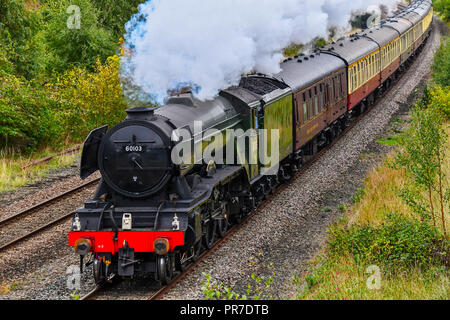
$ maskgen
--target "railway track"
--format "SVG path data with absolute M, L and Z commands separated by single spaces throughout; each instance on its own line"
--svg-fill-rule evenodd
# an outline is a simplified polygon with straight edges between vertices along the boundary
M 184 279 L 201 263 L 215 252 L 221 247 L 235 234 L 244 226 L 251 221 L 253 217 L 266 207 L 278 194 L 293 184 L 296 179 L 315 163 L 328 151 L 345 136 L 359 123 L 362 118 L 369 114 L 372 109 L 377 106 L 381 99 L 378 97 L 374 104 L 367 109 L 364 113 L 353 119 L 349 126 L 335 139 L 328 145 L 320 151 L 308 162 L 288 181 L 278 186 L 275 192 L 264 201 L 239 224 L 233 226 L 228 232 L 225 237 L 218 240 L 216 242 L 211 249 L 202 253 L 196 261 L 188 265 L 184 271 L 173 278 L 170 284 L 162 287 L 148 297 L 148 300 L 159 300 Z M 103 291 L 102 287 L 98 286 L 80 299 L 81 300 L 85 300 L 94 299 L 99 292 Z M 403 77 L 407 73 L 407 69 L 396 78 L 388 89 L 384 91 L 382 95 L 383 97 L 392 90 Z M 420 51 L 415 57 L 420 57 Z M 415 62 L 414 61 L 411 61 L 411 65 Z
M 101 286 L 97 286 L 89 292 L 83 296 L 82 296 L 77 300 L 88 300 L 96 295 L 102 288 Z
M 10 225 L 15 222 L 18 222 L 34 213 L 34 212 L 42 210 L 51 205 L 57 202 L 67 198 L 72 195 L 82 190 L 90 187 L 95 185 L 101 178 L 97 178 L 90 181 L 86 182 L 60 194 L 19 212 L 20 213 L 15 214 L 0 221 L 0 230 Z M 72 212 L 70 212 L 52 220 L 46 223 L 19 237 L 13 239 L 4 244 L 0 245 L 0 253 L 4 251 L 12 246 L 17 244 L 25 240 L 34 235 L 46 230 L 51 227 L 68 218 L 72 216 Z

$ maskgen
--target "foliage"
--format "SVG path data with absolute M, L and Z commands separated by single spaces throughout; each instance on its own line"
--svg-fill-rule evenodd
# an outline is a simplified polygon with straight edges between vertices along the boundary
M 98 0 L 5 0 L 0 2 L 0 86 L 0 149 L 12 151 L 29 153 L 39 148 L 50 145 L 57 149 L 68 143 L 82 141 L 87 133 L 94 128 L 103 124 L 113 125 L 123 118 L 125 106 L 118 75 L 118 57 L 112 57 L 117 47 L 117 42 L 123 31 L 123 25 L 137 9 L 136 7 L 141 0 L 126 1 Z M 72 5 L 79 6 L 81 15 L 80 29 L 68 28 L 67 22 L 73 14 L 68 9 Z
M 22 151 L 30 152 L 39 147 L 50 145 L 55 147 L 72 142 L 81 142 L 92 129 L 107 124 L 112 126 L 123 119 L 126 106 L 123 96 L 118 75 L 119 63 L 119 57 L 113 56 L 104 64 L 97 61 L 94 72 L 90 72 L 85 68 L 76 68 L 68 71 L 54 82 L 48 83 L 44 86 L 4 73 L 0 75 L 0 81 L 3 85 L 0 89 L 0 146 Z
M 103 61 L 109 56 L 114 55 L 117 45 L 117 39 L 114 39 L 112 33 L 100 25 L 98 18 L 98 12 L 90 0 L 47 0 L 43 9 L 44 20 L 46 25 L 44 31 L 44 38 L 53 59 L 52 64 L 48 66 L 49 72 L 62 72 L 73 66 L 85 66 L 90 67 L 94 66 L 98 57 Z M 67 9 L 72 5 L 79 6 L 81 17 L 79 29 L 68 28 L 67 23 L 72 14 L 67 13 Z
M 60 113 L 64 121 L 64 126 L 67 130 L 66 134 L 72 139 L 80 141 L 93 129 L 100 126 L 105 125 L 113 126 L 123 119 L 125 115 L 126 104 L 123 96 L 118 74 L 119 66 L 119 56 L 113 56 L 108 58 L 107 62 L 103 64 L 98 60 L 93 73 L 84 68 L 75 68 L 66 72 L 56 83 L 46 85 L 50 91 L 55 92 L 55 97 L 61 105 Z
M 286 58 L 291 57 L 291 58 L 302 53 L 304 46 L 300 44 L 291 44 L 291 45 L 287 47 L 283 50 L 283 54 Z
M 411 117 L 411 125 L 407 133 L 402 137 L 400 145 L 403 149 L 397 155 L 394 166 L 405 169 L 406 174 L 410 177 L 415 185 L 422 188 L 428 195 L 429 205 L 427 209 L 423 214 L 424 219 L 429 212 L 433 219 L 433 223 L 436 227 L 435 206 L 433 198 L 433 192 L 436 191 L 440 197 L 440 209 L 444 233 L 446 233 L 444 203 L 445 199 L 444 194 L 447 192 L 443 189 L 442 182 L 446 178 L 442 168 L 446 151 L 447 136 L 442 127 L 442 117 L 439 110 L 423 101 L 413 111 Z M 417 203 L 421 200 L 421 193 L 404 191 L 402 195 L 406 201 L 416 212 L 420 209 L 426 209 Z
M 328 44 L 326 40 L 324 38 L 320 37 L 316 37 L 313 41 L 313 49 L 317 49 L 322 47 Z
M 294 276 L 293 283 L 297 289 L 289 295 L 295 299 L 314 300 L 386 300 L 450 300 L 450 285 L 448 269 L 443 266 L 431 266 L 426 269 L 412 268 L 406 272 L 395 273 L 380 266 L 379 273 L 379 288 L 370 287 L 367 283 L 372 283 L 374 274 L 367 265 L 358 265 L 351 257 L 343 255 L 335 258 L 327 256 L 326 253 L 322 253 L 313 260 L 313 266 L 305 273 L 300 276 Z
M 124 32 L 124 25 L 137 10 L 137 5 L 144 0 L 40 0 L 5 0 L 0 2 L 0 46 L 2 50 L 0 57 L 0 70 L 5 62 L 4 55 L 14 67 L 14 73 L 27 79 L 52 75 L 53 72 L 62 72 L 74 66 L 94 67 L 98 57 L 103 63 L 108 56 L 112 56 L 117 48 L 117 42 Z M 68 10 L 69 6 L 79 6 L 81 16 L 81 24 L 79 29 L 69 29 L 67 23 L 74 14 Z M 9 67 L 8 72 L 12 73 Z
M 8 58 L 6 46 L 0 42 L 0 73 L 12 74 L 14 70 L 14 66 L 13 64 Z
M 133 14 L 137 13 L 137 8 L 139 4 L 145 2 L 145 0 L 94 0 L 93 5 L 98 9 L 98 22 L 105 28 L 111 31 L 115 38 L 118 39 L 123 36 L 125 31 L 124 26 L 126 22 L 128 22 Z
M 0 46 L 6 55 L 9 62 L 14 65 L 14 70 L 19 76 L 23 76 L 29 79 L 36 77 L 43 71 L 48 57 L 42 40 L 41 27 L 41 21 L 42 17 L 39 11 L 34 6 L 30 5 L 31 1 L 26 5 L 24 0 L 2 0 L 0 4 Z M 5 61 L 5 58 L 0 58 L 0 62 Z
M 399 141 L 400 137 L 396 135 L 397 136 L 392 136 L 388 137 L 385 139 L 377 139 L 376 141 L 380 144 L 390 146 L 395 146 L 399 144 Z
M 32 151 L 40 144 L 44 144 L 51 143 L 56 145 L 61 142 L 61 135 L 57 133 L 60 120 L 57 112 L 58 108 L 56 103 L 42 88 L 16 76 L 3 73 L 0 76 L 0 81 L 3 85 L 0 89 L 0 147 L 13 148 L 17 150 Z
M 434 0 L 433 3 L 434 9 L 440 13 L 444 21 L 450 21 L 450 1 L 448 0 Z
M 18 187 L 32 183 L 41 179 L 49 173 L 57 168 L 66 167 L 74 164 L 79 155 L 79 154 L 55 156 L 50 161 L 32 166 L 27 166 L 31 161 L 51 155 L 54 155 L 54 149 L 49 148 L 45 148 L 29 156 L 14 153 L 10 150 L 0 151 L 0 192 L 11 191 Z
M 80 298 L 80 294 L 75 292 L 71 292 L 73 293 L 70 293 L 70 297 L 74 300 L 79 300 Z
M 367 22 L 372 15 L 371 13 L 365 12 L 361 12 L 361 13 L 353 15 L 350 21 L 351 27 L 354 29 L 364 29 L 368 27 Z
M 442 88 L 444 87 L 438 86 L 433 86 L 430 90 L 429 104 L 433 110 L 438 110 L 447 120 L 450 119 L 450 87 Z
M 227 287 L 224 283 L 213 280 L 211 274 L 206 273 L 202 273 L 206 280 L 202 280 L 202 290 L 205 296 L 205 300 L 249 300 L 247 299 L 259 300 L 266 297 L 266 292 L 272 284 L 274 279 L 273 276 L 267 278 L 263 276 L 258 276 L 253 273 L 251 277 L 254 284 L 248 284 L 245 294 L 239 294 L 232 288 Z
M 355 196 L 354 194 L 351 199 L 353 203 L 357 203 L 364 197 L 365 193 L 365 189 L 362 188 L 358 188 L 356 194 L 355 192 Z
M 432 83 L 424 88 L 424 95 L 418 102 L 418 106 L 423 109 L 430 108 L 435 111 L 439 113 L 443 120 L 447 120 L 450 119 L 450 87 L 443 87 L 434 83 Z
M 393 270 L 403 269 L 406 270 L 411 267 L 418 266 L 423 267 L 448 263 L 449 246 L 449 242 L 442 237 L 436 228 L 413 218 L 407 218 L 398 214 L 386 214 L 385 219 L 382 224 L 378 226 L 370 225 L 353 225 L 347 228 L 337 226 L 330 229 L 331 238 L 329 244 L 329 254 L 333 256 L 350 255 L 354 259 L 357 264 L 375 264 L 382 265 Z
M 434 82 L 443 87 L 447 87 L 447 91 L 450 84 L 450 46 L 449 39 L 445 38 L 442 42 L 440 48 L 436 53 L 432 67 L 432 74 Z

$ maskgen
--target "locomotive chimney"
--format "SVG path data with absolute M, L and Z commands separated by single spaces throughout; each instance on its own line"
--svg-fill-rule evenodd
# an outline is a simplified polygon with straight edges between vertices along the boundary
M 155 108 L 145 107 L 134 107 L 136 108 L 127 109 L 126 111 L 127 115 L 126 120 L 151 120 L 153 117 Z

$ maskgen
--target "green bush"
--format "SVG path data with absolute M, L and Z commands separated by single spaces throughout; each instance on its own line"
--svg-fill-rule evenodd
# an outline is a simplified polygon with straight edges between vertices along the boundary
M 49 145 L 57 147 L 69 142 L 82 142 L 91 130 L 106 124 L 112 126 L 125 118 L 126 104 L 122 92 L 118 75 L 119 63 L 118 55 L 109 58 L 105 64 L 97 62 L 93 73 L 84 68 L 75 68 L 58 77 L 57 81 L 49 83 L 44 86 L 4 73 L 0 73 L 0 81 L 2 85 L 0 89 L 0 148 L 8 147 L 19 151 L 31 152 L 39 147 Z
M 434 58 L 434 62 L 432 68 L 432 75 L 434 82 L 441 86 L 446 87 L 450 86 L 450 44 L 447 37 L 442 42 L 442 43 Z
M 14 72 L 14 66 L 12 62 L 8 59 L 8 56 L 6 50 L 7 50 L 5 45 L 3 45 L 0 41 L 0 73 L 11 74 Z
M 55 97 L 61 104 L 60 112 L 64 120 L 68 136 L 77 141 L 82 141 L 91 130 L 104 125 L 112 126 L 123 120 L 126 115 L 124 111 L 127 107 L 123 94 L 118 74 L 119 68 L 119 56 L 113 56 L 108 58 L 107 62 L 103 64 L 98 60 L 93 73 L 84 68 L 76 68 L 68 71 L 59 78 L 57 82 L 47 85 L 49 91 L 55 92 Z
M 448 0 L 435 0 L 434 2 L 433 0 L 434 9 L 439 12 L 444 20 L 445 21 L 450 21 L 450 1 Z
M 349 254 L 353 257 L 356 263 L 361 264 L 365 263 L 383 265 L 393 270 L 410 268 L 415 266 L 424 267 L 431 265 L 448 264 L 449 244 L 440 234 L 437 229 L 430 225 L 415 219 L 407 218 L 397 214 L 386 215 L 385 222 L 379 226 L 369 225 L 358 226 L 354 225 L 348 228 L 337 226 L 330 229 L 330 255 L 338 257 Z
M 63 141 L 60 128 L 61 122 L 58 116 L 58 106 L 55 100 L 51 99 L 48 94 L 43 88 L 25 80 L 12 75 L 0 74 L 0 81 L 3 85 L 0 89 L 0 147 L 28 152 L 32 151 L 39 145 L 51 144 L 58 147 Z
M 447 120 L 450 119 L 450 87 L 434 86 L 428 90 L 428 96 L 427 107 L 433 110 L 438 110 Z

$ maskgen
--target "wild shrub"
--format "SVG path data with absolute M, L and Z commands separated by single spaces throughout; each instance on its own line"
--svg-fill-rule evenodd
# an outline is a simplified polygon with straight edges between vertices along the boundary
M 352 256 L 356 263 L 360 265 L 371 264 L 375 264 L 386 267 L 392 270 L 406 269 L 414 267 L 427 267 L 431 265 L 437 265 L 448 264 L 449 245 L 449 241 L 444 239 L 436 228 L 417 219 L 407 218 L 398 214 L 386 214 L 384 222 L 380 225 L 353 225 L 349 227 L 340 226 L 336 226 L 330 229 L 329 255 L 337 257 L 348 255 Z
M 450 87 L 445 88 L 437 85 L 430 88 L 429 93 L 429 101 L 428 103 L 431 108 L 438 111 L 448 120 L 450 119 Z
M 410 187 L 405 188 L 404 192 L 400 195 L 412 208 L 415 212 L 421 206 L 426 210 L 421 214 L 423 218 L 429 214 L 432 218 L 434 227 L 437 225 L 436 211 L 440 213 L 444 234 L 446 234 L 445 209 L 445 203 L 449 200 L 444 196 L 447 192 L 446 187 L 442 182 L 447 180 L 443 167 L 445 160 L 447 137 L 446 131 L 442 128 L 443 122 L 441 112 L 428 102 L 432 100 L 427 94 L 424 98 L 411 113 L 411 125 L 406 134 L 402 136 L 400 142 L 401 150 L 397 155 L 393 167 L 404 169 L 408 177 L 410 177 L 414 185 Z M 424 207 L 418 203 L 422 201 L 422 196 L 420 192 L 410 192 L 411 187 L 422 190 L 427 194 L 428 206 Z M 436 192 L 439 197 L 439 201 L 434 201 L 433 196 Z
M 449 39 L 445 38 L 442 42 L 440 47 L 436 53 L 432 67 L 432 76 L 435 83 L 443 87 L 450 87 L 450 46 Z
M 12 75 L 1 73 L 0 80 L 2 84 L 0 88 L 0 147 L 22 151 L 31 152 L 39 145 L 50 143 L 56 146 L 62 143 L 61 126 L 61 122 L 58 115 L 58 107 L 56 101 L 50 98 L 42 88 L 34 85 L 30 82 Z
M 0 73 L 7 74 L 12 74 L 14 70 L 14 66 L 12 62 L 8 59 L 8 55 L 6 50 L 7 50 L 5 45 L 0 42 Z
M 64 121 L 68 136 L 73 140 L 82 141 L 91 130 L 103 125 L 107 125 L 112 126 L 123 120 L 126 115 L 124 111 L 127 107 L 122 91 L 120 81 L 118 74 L 119 66 L 119 56 L 113 56 L 108 58 L 104 65 L 98 59 L 93 73 L 84 68 L 75 68 L 66 72 L 60 77 L 56 83 L 48 85 L 48 90 L 53 91 L 55 96 L 61 105 L 60 112 Z
M 247 288 L 244 294 L 241 294 L 235 291 L 234 288 L 227 287 L 223 282 L 219 282 L 216 280 L 212 279 L 212 275 L 207 273 L 202 273 L 205 279 L 201 281 L 202 285 L 202 290 L 204 294 L 206 300 L 247 300 L 249 299 L 254 300 L 267 299 L 269 295 L 268 292 L 274 280 L 275 273 L 273 272 L 272 276 L 268 277 L 263 276 L 259 276 L 254 273 L 251 274 L 251 278 L 253 283 L 248 283 Z
M 435 0 L 434 2 L 433 0 L 434 9 L 439 13 L 440 13 L 444 21 L 450 21 L 450 1 L 446 0 Z
M 118 75 L 119 59 L 116 55 L 109 58 L 105 64 L 97 62 L 94 73 L 84 68 L 75 68 L 58 77 L 56 81 L 42 86 L 18 77 L 4 73 L 0 73 L 0 81 L 2 85 L 0 89 L 0 148 L 8 148 L 20 151 L 30 152 L 41 146 L 51 145 L 56 148 L 70 142 L 82 142 L 91 130 L 106 124 L 112 126 L 123 120 L 125 115 L 124 111 L 127 107 L 123 96 Z

